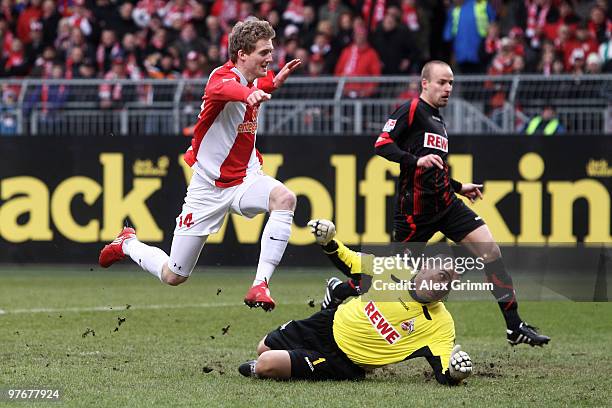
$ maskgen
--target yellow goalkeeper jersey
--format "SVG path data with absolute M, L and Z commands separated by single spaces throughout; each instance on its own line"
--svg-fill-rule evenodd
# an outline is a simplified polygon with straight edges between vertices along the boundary
M 410 357 L 440 357 L 442 373 L 446 371 L 455 339 L 454 323 L 451 315 L 441 301 L 425 304 L 414 301 L 408 291 L 395 291 L 384 294 L 371 290 L 370 291 L 340 306 L 335 314 L 333 325 L 334 338 L 340 349 L 356 364 L 369 367 L 378 367 L 404 360 Z M 352 274 L 362 273 L 372 275 L 371 267 L 375 257 L 353 252 L 338 241 L 337 257 L 349 267 Z

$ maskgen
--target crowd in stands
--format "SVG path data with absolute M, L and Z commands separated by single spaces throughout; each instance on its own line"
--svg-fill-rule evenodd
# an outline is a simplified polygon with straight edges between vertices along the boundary
M 0 0 L 1 77 L 76 78 L 189 78 L 204 77 L 227 59 L 228 34 L 235 22 L 253 16 L 268 20 L 277 31 L 275 70 L 294 57 L 305 61 L 297 74 L 312 76 L 329 75 L 397 75 L 418 73 L 424 61 L 434 58 L 450 61 L 459 73 L 507 74 L 528 72 L 545 74 L 612 72 L 612 26 L 610 0 L 339 0 L 105 0 Z M 367 96 L 370 91 L 365 83 L 351 90 L 357 96 Z M 100 93 L 110 101 L 117 90 L 110 86 Z

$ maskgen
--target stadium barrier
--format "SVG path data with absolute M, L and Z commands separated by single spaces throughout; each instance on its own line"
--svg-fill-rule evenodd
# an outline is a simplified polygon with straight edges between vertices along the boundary
M 85 144 L 83 136 L 11 138 L 0 139 L 3 159 L 0 163 L 0 262 L 58 262 L 95 263 L 101 246 L 114 238 L 126 220 L 136 227 L 140 239 L 169 251 L 176 216 L 180 211 L 191 170 L 181 159 L 189 141 L 182 137 L 98 137 Z M 499 243 L 539 245 L 582 242 L 611 244 L 611 169 L 609 162 L 612 138 L 604 136 L 529 137 L 528 136 L 485 137 L 452 136 L 450 161 L 453 177 L 459 180 L 483 182 L 485 199 L 474 204 L 472 208 L 485 219 Z M 340 239 L 353 246 L 387 243 L 390 238 L 393 197 L 398 166 L 373 155 L 373 137 L 334 136 L 315 138 L 314 137 L 261 137 L 257 144 L 264 155 L 264 170 L 277 178 L 298 195 L 298 204 L 290 244 L 283 261 L 284 265 L 325 265 L 327 261 L 319 252 L 305 223 L 311 218 L 331 218 L 336 223 Z M 251 220 L 231 215 L 220 232 L 210 237 L 201 258 L 201 265 L 255 265 L 259 249 L 259 239 L 265 220 L 263 215 Z
M 27 78 L 22 80 L 0 80 L 0 135 L 56 135 L 81 134 L 94 136 L 121 135 L 141 136 L 177 134 L 194 123 L 200 110 L 201 98 L 206 79 L 152 80 L 44 80 Z M 587 134 L 612 134 L 612 74 L 579 76 L 566 75 L 554 76 L 531 75 L 511 76 L 456 76 L 450 105 L 443 110 L 449 132 L 471 134 L 510 134 L 520 132 L 531 117 L 541 113 L 546 104 L 554 105 L 561 122 L 570 133 Z M 361 135 L 379 131 L 392 111 L 402 102 L 419 94 L 419 77 L 369 77 L 365 78 L 323 77 L 312 78 L 295 76 L 290 78 L 274 95 L 272 100 L 262 105 L 259 117 L 259 134 L 276 135 Z M 119 98 L 106 106 L 100 102 L 101 87 L 110 87 Z M 351 98 L 353 88 L 366 85 L 371 92 L 366 98 Z

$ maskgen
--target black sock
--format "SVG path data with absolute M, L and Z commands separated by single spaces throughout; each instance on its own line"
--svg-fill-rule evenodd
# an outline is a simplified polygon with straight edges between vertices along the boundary
M 512 279 L 506 271 L 502 258 L 499 258 L 494 261 L 485 265 L 485 272 L 488 282 L 493 283 L 494 287 L 492 293 L 498 302 L 498 305 L 504 317 L 508 329 L 513 330 L 517 329 L 521 323 L 521 319 L 518 313 L 518 306 L 515 295 Z
M 343 282 L 335 287 L 333 291 L 333 295 L 334 297 L 343 301 L 348 298 L 352 296 L 357 296 L 361 294 L 359 287 L 359 281 L 352 279 L 346 280 L 348 281 Z

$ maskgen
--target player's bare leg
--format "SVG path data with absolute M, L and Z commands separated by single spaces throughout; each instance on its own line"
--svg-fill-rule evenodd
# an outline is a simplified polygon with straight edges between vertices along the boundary
M 296 195 L 283 185 L 278 185 L 272 189 L 269 195 L 269 204 L 268 204 L 270 215 L 261 237 L 261 250 L 255 279 L 251 288 L 245 297 L 244 302 L 251 307 L 262 307 L 265 311 L 270 311 L 275 307 L 275 303 L 270 295 L 268 285 L 271 276 L 281 260 L 289 240 L 296 202 Z
M 485 274 L 488 281 L 494 285 L 492 292 L 496 299 L 506 322 L 508 342 L 512 345 L 524 343 L 541 346 L 548 343 L 551 338 L 538 334 L 536 328 L 529 325 L 520 318 L 512 278 L 506 271 L 499 246 L 495 243 L 494 238 L 486 224 L 479 227 L 467 235 L 461 242 L 472 254 L 483 259 L 485 264 Z

